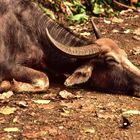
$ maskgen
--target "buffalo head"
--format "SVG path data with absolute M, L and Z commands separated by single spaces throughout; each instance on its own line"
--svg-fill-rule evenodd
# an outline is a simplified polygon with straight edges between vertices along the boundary
M 47 29 L 47 35 L 49 39 L 56 48 L 63 53 L 69 56 L 82 59 L 84 58 L 87 59 L 87 62 L 78 68 L 66 79 L 65 84 L 67 86 L 71 86 L 85 83 L 89 85 L 91 87 L 97 90 L 119 92 L 125 92 L 129 93 L 133 95 L 140 96 L 140 70 L 129 61 L 125 52 L 125 51 L 118 47 L 118 45 L 112 40 L 108 38 L 101 38 L 97 39 L 94 44 L 92 44 L 80 47 L 75 47 L 69 46 L 62 44 L 54 39 L 53 38 L 49 33 Z
M 103 39 L 98 39 L 96 42 L 101 48 L 100 54 L 97 56 L 91 59 L 89 62 L 75 70 L 73 74 L 66 79 L 65 84 L 67 86 L 72 86 L 77 84 L 81 84 L 87 82 L 89 86 L 97 90 L 107 91 L 116 92 L 120 91 L 121 92 L 125 92 L 136 95 L 136 96 L 140 96 L 140 70 L 135 66 L 128 60 L 127 55 L 124 50 L 120 49 L 114 41 L 110 39 L 106 38 L 101 38 Z

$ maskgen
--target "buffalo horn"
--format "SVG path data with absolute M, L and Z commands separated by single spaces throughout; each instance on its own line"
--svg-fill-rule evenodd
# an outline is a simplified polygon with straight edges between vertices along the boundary
M 97 27 L 94 21 L 94 18 L 91 18 L 91 19 L 93 30 L 97 39 L 101 38 L 102 36 L 100 31 Z
M 70 56 L 68 57 L 79 58 L 92 58 L 99 54 L 100 52 L 100 46 L 97 44 L 91 44 L 77 47 L 69 46 L 62 44 L 54 39 L 50 34 L 47 28 L 46 27 L 46 32 L 48 37 L 50 41 L 53 45 L 59 52 L 64 54 L 65 55 Z

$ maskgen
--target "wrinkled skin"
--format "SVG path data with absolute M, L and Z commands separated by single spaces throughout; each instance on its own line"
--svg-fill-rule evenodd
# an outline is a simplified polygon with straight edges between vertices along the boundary
M 121 92 L 126 92 L 130 94 L 131 95 L 140 96 L 140 72 L 138 68 L 136 67 L 128 60 L 127 55 L 124 50 L 120 49 L 115 42 L 110 39 L 100 39 L 96 41 L 101 47 L 101 54 L 98 56 L 94 58 L 88 63 L 78 68 L 72 75 L 68 77 L 64 84 L 67 86 L 71 86 L 83 83 L 87 83 L 91 88 L 102 91 Z

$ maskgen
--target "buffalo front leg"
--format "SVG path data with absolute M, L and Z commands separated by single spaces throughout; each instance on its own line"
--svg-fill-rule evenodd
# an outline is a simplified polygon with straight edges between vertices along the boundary
M 16 92 L 44 92 L 48 89 L 49 85 L 49 81 L 48 77 L 45 73 L 35 70 L 34 69 L 19 65 L 17 66 L 12 69 L 12 73 L 11 74 L 13 78 L 13 83 L 12 90 Z

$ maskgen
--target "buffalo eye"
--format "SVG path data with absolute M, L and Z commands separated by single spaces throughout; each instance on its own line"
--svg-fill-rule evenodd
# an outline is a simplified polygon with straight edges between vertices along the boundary
M 119 63 L 114 57 L 110 56 L 109 55 L 106 59 L 106 62 L 109 64 L 118 64 Z

